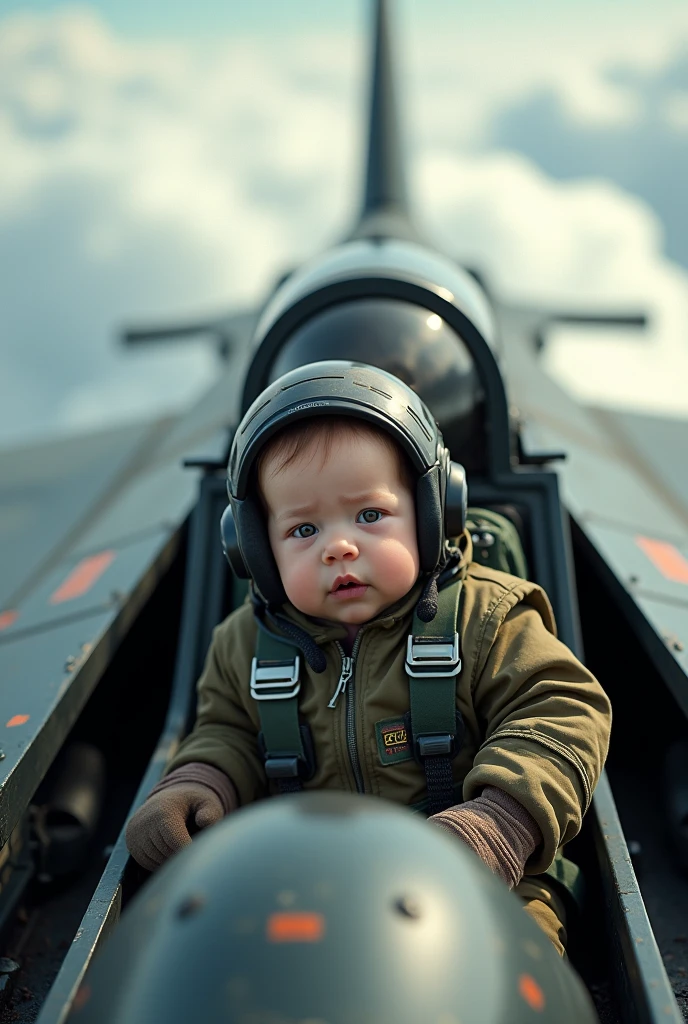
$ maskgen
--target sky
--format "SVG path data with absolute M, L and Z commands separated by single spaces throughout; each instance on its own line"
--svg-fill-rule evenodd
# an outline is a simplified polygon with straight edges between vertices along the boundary
M 80 5 L 2 0 L 0 19 L 0 446 L 157 415 L 190 402 L 208 386 L 217 367 L 212 349 L 201 344 L 131 354 L 116 341 L 123 325 L 219 313 L 256 303 L 282 272 L 341 237 L 355 215 L 362 162 L 368 4 L 327 0 L 198 0 L 194 3 L 115 0 Z M 396 0 L 395 35 L 412 198 L 418 220 L 447 253 L 482 268 L 494 289 L 510 299 L 648 311 L 652 322 L 642 341 L 618 331 L 573 338 L 560 329 L 546 352 L 548 370 L 585 400 L 686 416 L 688 411 L 688 12 L 686 3 L 601 0 L 460 3 L 456 0 Z

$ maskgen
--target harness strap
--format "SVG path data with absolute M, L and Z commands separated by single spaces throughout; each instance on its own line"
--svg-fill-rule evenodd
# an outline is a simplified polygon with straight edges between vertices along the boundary
M 457 751 L 457 736 L 460 743 L 459 730 L 462 724 L 456 708 L 456 676 L 461 672 L 460 644 L 457 629 L 462 583 L 460 579 L 439 592 L 437 614 L 431 622 L 425 624 L 414 613 L 413 630 L 407 641 L 406 671 L 409 677 L 411 731 L 414 754 L 425 770 L 429 802 L 429 814 L 438 813 L 454 803 L 454 795 L 451 762 Z
M 451 763 L 461 739 L 463 724 L 456 707 L 456 678 L 461 670 L 460 646 L 457 628 L 462 581 L 458 580 L 438 592 L 438 611 L 431 623 L 424 623 L 414 613 L 413 630 L 407 641 L 406 671 L 409 677 L 411 738 L 414 754 L 424 768 L 429 801 L 429 814 L 438 813 L 455 803 Z M 251 673 L 250 693 L 258 702 L 266 776 L 275 780 L 281 792 L 299 792 L 302 788 L 302 778 L 310 778 L 315 768 L 312 742 L 306 726 L 300 725 L 298 702 L 300 687 L 300 651 L 263 629 L 259 629 Z
M 300 689 L 300 653 L 296 647 L 282 641 L 260 628 L 257 635 L 256 655 L 252 661 L 250 691 L 257 702 L 261 725 L 266 775 L 271 779 L 275 779 L 281 792 L 296 792 L 302 789 L 301 775 L 308 762 L 299 720 L 298 697 Z

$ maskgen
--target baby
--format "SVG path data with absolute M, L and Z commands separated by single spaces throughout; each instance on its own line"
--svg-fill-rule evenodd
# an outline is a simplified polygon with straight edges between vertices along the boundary
M 466 532 L 450 544 L 444 535 L 444 506 L 449 462 L 435 422 L 417 396 L 389 374 L 358 364 L 331 361 L 300 368 L 269 387 L 247 413 L 235 436 L 229 474 L 237 543 L 231 559 L 251 575 L 251 599 L 217 627 L 199 685 L 197 723 L 168 766 L 167 773 L 129 823 L 126 837 L 133 857 L 149 871 L 192 840 L 190 833 L 249 803 L 286 789 L 338 789 L 376 795 L 427 812 L 430 797 L 430 821 L 465 843 L 522 898 L 525 908 L 563 954 L 565 942 L 564 912 L 556 887 L 543 875 L 562 845 L 576 835 L 607 756 L 610 704 L 598 683 L 556 636 L 550 604 L 539 586 L 471 562 L 471 536 Z M 462 655 L 453 669 L 450 735 L 424 736 L 425 746 L 415 740 L 420 708 L 413 695 L 418 679 L 408 653 L 432 642 L 432 621 L 445 625 L 432 650 L 448 657 L 441 643 L 456 630 Z M 263 694 L 271 682 L 257 682 L 261 665 L 276 665 L 274 650 L 299 653 L 294 715 L 304 743 L 294 758 L 272 757 Z M 260 644 L 273 643 L 266 660 Z

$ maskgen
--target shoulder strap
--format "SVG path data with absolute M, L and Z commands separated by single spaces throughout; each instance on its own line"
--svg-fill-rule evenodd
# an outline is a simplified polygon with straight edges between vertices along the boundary
M 437 813 L 454 803 L 451 764 L 462 738 L 463 724 L 456 707 L 456 678 L 461 670 L 460 645 L 457 629 L 462 582 L 458 580 L 438 593 L 438 611 L 431 623 L 424 623 L 414 614 L 412 632 L 407 641 L 406 669 L 410 686 L 410 729 L 414 754 L 425 769 L 429 800 L 429 814 Z M 261 726 L 261 744 L 268 778 L 275 779 L 283 792 L 300 791 L 303 779 L 312 776 L 315 767 L 312 743 L 307 727 L 300 724 L 298 707 L 300 656 L 298 649 L 260 627 L 257 634 L 256 655 L 252 661 L 250 693 L 257 700 Z
M 301 779 L 309 762 L 308 753 L 299 719 L 298 696 L 300 689 L 300 653 L 297 648 L 280 640 L 259 626 L 256 643 L 256 656 L 252 659 L 250 689 L 251 696 L 257 701 L 261 725 L 261 746 L 265 760 L 265 770 L 268 778 L 277 780 L 280 790 L 284 792 L 300 791 L 302 787 Z
M 456 753 L 462 737 L 463 725 L 456 708 L 456 678 L 461 670 L 460 643 L 457 629 L 462 579 L 438 592 L 438 613 L 430 623 L 424 623 L 414 613 L 413 630 L 407 641 L 406 671 L 409 677 L 411 734 L 414 754 L 425 769 L 429 801 L 429 814 L 438 813 L 454 803 L 454 795 L 451 762 Z

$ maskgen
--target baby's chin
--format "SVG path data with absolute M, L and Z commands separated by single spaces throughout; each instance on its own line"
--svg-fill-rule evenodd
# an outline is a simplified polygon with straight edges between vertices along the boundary
M 369 621 L 377 615 L 381 609 L 346 608 L 342 610 L 340 614 L 329 616 L 335 621 L 348 625 L 360 625 Z
M 387 594 L 385 599 L 371 587 L 367 595 L 360 598 L 351 598 L 344 600 L 333 600 L 328 598 L 316 604 L 296 600 L 286 592 L 291 603 L 302 613 L 313 619 L 322 621 L 335 622 L 347 625 L 362 625 L 370 621 L 395 604 L 409 592 L 408 590 L 398 596 L 394 596 Z
M 312 607 L 300 607 L 293 602 L 298 610 L 315 620 L 338 623 L 346 625 L 361 625 L 376 617 L 383 608 L 369 603 L 356 604 L 352 602 L 345 605 L 334 605 L 326 602 L 326 606 Z
M 333 609 L 328 609 L 328 617 L 332 620 L 348 625 L 362 625 L 372 620 L 389 608 L 396 604 L 399 598 L 393 600 L 370 602 L 352 603 L 339 606 Z
M 351 625 L 363 624 L 378 615 L 378 609 L 360 605 L 356 608 L 351 604 L 345 606 L 333 607 L 329 604 L 317 606 L 299 607 L 296 603 L 292 602 L 297 609 L 312 619 L 327 622 L 334 622 Z

